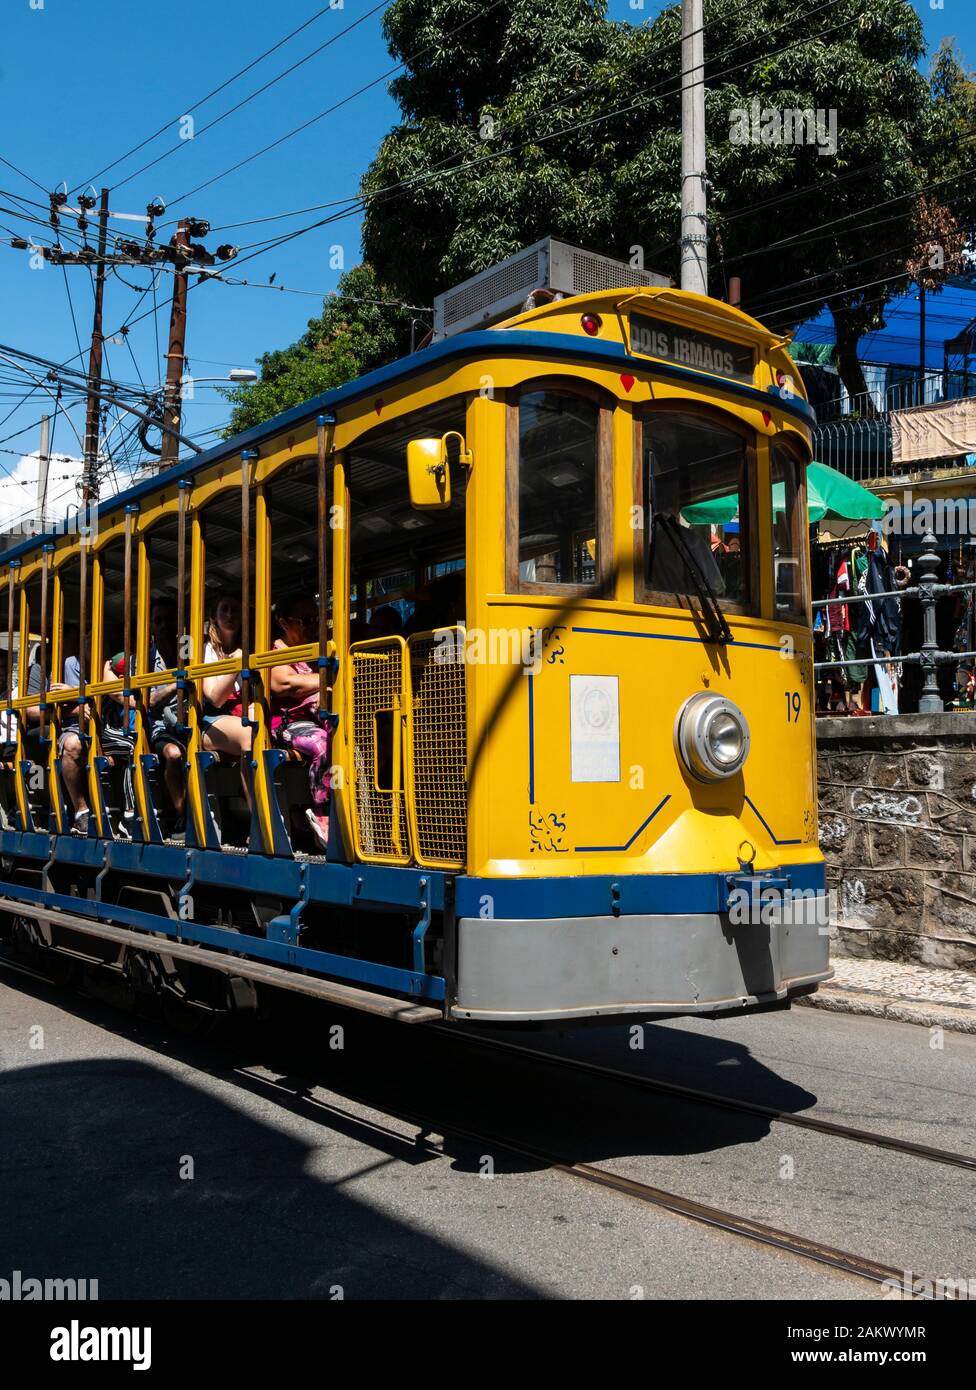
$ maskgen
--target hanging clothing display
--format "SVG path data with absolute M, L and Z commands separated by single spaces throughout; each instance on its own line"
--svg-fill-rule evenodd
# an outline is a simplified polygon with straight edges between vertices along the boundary
M 900 586 L 880 533 L 873 532 L 864 540 L 849 545 L 832 543 L 817 555 L 814 565 L 817 588 L 828 600 L 819 612 L 814 634 L 824 639 L 824 661 L 854 662 L 829 674 L 833 684 L 851 693 L 866 684 L 873 667 L 875 682 L 881 692 L 881 704 L 886 712 L 897 712 L 897 668 L 883 658 L 900 655 L 902 631 L 901 605 L 898 597 L 870 597 L 889 593 Z M 865 595 L 865 601 L 847 604 L 837 601 L 854 594 Z M 868 701 L 867 688 L 863 698 Z

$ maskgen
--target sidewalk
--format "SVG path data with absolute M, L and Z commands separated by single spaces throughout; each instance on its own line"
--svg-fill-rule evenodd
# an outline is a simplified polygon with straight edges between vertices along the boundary
M 798 999 L 797 1004 L 831 1011 L 865 1015 L 976 1034 L 976 975 L 958 971 L 841 956 L 833 958 L 831 964 L 836 973 L 834 979 L 820 986 L 817 993 Z

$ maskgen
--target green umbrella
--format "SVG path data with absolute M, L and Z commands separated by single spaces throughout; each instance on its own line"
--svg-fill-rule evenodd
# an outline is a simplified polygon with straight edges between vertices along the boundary
M 878 497 L 836 470 L 814 460 L 806 469 L 809 522 L 817 522 L 827 514 L 847 519 L 882 519 L 887 509 Z M 682 507 L 682 517 L 691 524 L 723 525 L 735 519 L 738 511 L 738 495 L 729 495 Z M 773 510 L 779 512 L 784 509 L 784 483 L 778 483 L 773 486 Z

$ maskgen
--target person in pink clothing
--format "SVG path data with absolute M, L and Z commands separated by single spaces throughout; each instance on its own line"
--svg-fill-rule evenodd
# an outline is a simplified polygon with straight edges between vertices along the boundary
M 306 661 L 272 667 L 269 674 L 271 729 L 273 739 L 279 746 L 295 750 L 308 760 L 310 789 L 312 804 L 306 814 L 318 845 L 324 853 L 328 843 L 331 751 L 334 723 L 331 717 L 323 722 L 319 718 L 319 675 Z M 315 640 L 318 634 L 319 612 L 313 599 L 289 595 L 275 603 L 272 612 L 280 634 L 273 643 L 274 650 L 304 645 Z

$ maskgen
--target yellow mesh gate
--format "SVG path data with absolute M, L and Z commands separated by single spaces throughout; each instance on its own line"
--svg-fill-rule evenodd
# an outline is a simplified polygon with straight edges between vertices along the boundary
M 466 813 L 467 809 L 465 675 L 463 629 L 451 628 L 415 635 L 409 639 L 411 697 L 409 711 L 408 802 L 411 830 L 416 862 L 429 867 L 463 868 L 466 861 Z
M 404 717 L 408 702 L 405 661 L 406 645 L 400 636 L 355 643 L 350 649 L 353 756 L 353 822 L 357 854 L 363 860 L 402 864 L 411 861 L 403 775 Z

